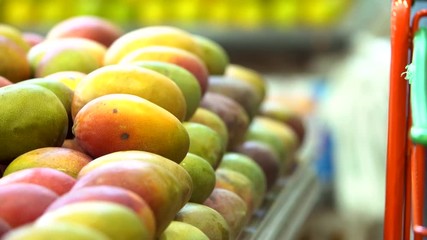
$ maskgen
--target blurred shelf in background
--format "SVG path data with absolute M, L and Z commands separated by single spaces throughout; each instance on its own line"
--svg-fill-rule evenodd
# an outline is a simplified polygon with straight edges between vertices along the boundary
M 360 9 L 369 1 L 361 0 L 217 0 L 185 0 L 177 1 L 155 0 L 92 0 L 88 1 L 78 0 L 0 0 L 0 22 L 11 24 L 24 30 L 30 30 L 44 33 L 56 23 L 69 17 L 79 15 L 94 15 L 103 17 L 111 20 L 128 30 L 150 25 L 174 25 L 195 33 L 203 34 L 215 40 L 226 48 L 236 51 L 250 50 L 255 51 L 279 52 L 294 51 L 328 51 L 342 49 L 345 45 L 350 31 L 356 26 L 361 26 L 360 20 L 364 18 L 364 14 L 360 14 Z

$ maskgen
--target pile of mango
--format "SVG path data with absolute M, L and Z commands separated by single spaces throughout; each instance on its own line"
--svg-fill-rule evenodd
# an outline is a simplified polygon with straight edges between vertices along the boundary
M 295 154 L 303 145 L 306 133 L 305 120 L 289 98 L 269 95 L 267 82 L 261 74 L 255 70 L 232 62 L 224 48 L 209 38 L 172 26 L 158 25 L 140 27 L 127 32 L 111 21 L 93 16 L 78 16 L 59 22 L 44 35 L 34 32 L 26 32 L 6 24 L 0 25 L 0 145 L 0 234 L 2 240 L 33 239 L 178 239 L 237 239 L 279 179 L 291 173 L 296 163 Z

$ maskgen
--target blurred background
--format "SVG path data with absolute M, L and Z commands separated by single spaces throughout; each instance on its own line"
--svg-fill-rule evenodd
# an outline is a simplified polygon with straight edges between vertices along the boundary
M 271 94 L 292 96 L 295 108 L 314 123 L 316 134 L 306 141 L 316 141 L 309 161 L 316 173 L 317 183 L 321 190 L 308 214 L 298 216 L 302 223 L 296 232 L 294 239 L 382 239 L 382 225 L 384 206 L 385 163 L 389 68 L 390 60 L 389 32 L 390 28 L 390 1 L 348 0 L 184 0 L 177 1 L 161 0 L 0 0 L 0 22 L 13 25 L 24 31 L 31 31 L 44 34 L 55 24 L 72 16 L 81 15 L 96 15 L 110 20 L 127 30 L 152 25 L 172 25 L 211 38 L 223 46 L 229 55 L 231 62 L 253 68 L 265 77 Z

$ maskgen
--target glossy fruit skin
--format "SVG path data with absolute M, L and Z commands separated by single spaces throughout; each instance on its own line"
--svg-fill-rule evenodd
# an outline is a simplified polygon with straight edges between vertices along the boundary
M 206 200 L 214 189 L 216 180 L 215 176 L 215 172 L 211 165 L 206 160 L 201 157 L 191 153 L 188 153 L 184 160 L 179 164 L 190 174 L 193 184 L 193 191 L 189 200 L 190 202 L 201 203 Z
M 178 163 L 184 159 L 189 147 L 189 137 L 181 122 L 174 116 L 170 113 L 157 105 L 137 96 L 128 94 L 109 94 L 97 98 L 91 101 L 82 108 L 76 116 L 73 131 L 79 145 L 95 158 L 112 152 L 128 150 L 140 150 L 155 153 L 170 159 Z
M 50 204 L 46 211 L 46 212 L 53 211 L 67 205 L 79 202 L 94 201 L 105 201 L 120 204 L 127 207 L 136 213 L 146 227 L 148 235 L 153 239 L 156 228 L 155 225 L 155 221 L 153 213 L 151 209 L 145 201 L 139 196 L 135 193 L 126 189 L 119 187 L 105 185 L 86 187 L 68 192 L 60 197 Z
M 258 72 L 253 69 L 237 64 L 229 64 L 226 68 L 224 75 L 233 79 L 244 82 L 248 83 L 253 86 L 254 90 L 257 92 L 258 102 L 258 106 L 262 103 L 265 98 L 267 94 L 267 85 L 266 81 L 262 75 Z
M 74 91 L 74 97 L 72 103 L 72 116 L 74 117 L 82 107 L 90 101 L 98 97 L 109 94 L 130 94 L 138 96 L 148 100 L 169 111 L 180 120 L 185 119 L 186 109 L 186 104 L 184 96 L 179 87 L 168 77 L 152 70 L 128 64 L 122 64 L 120 65 L 112 65 L 101 67 L 87 74 L 77 85 Z
M 220 136 L 223 142 L 224 148 L 227 148 L 228 140 L 228 132 L 227 127 L 224 121 L 220 118 L 218 114 L 205 108 L 199 107 L 188 121 L 191 122 L 199 123 L 207 126 L 211 128 L 217 132 Z
M 125 160 L 107 163 L 90 171 L 78 179 L 71 191 L 80 189 L 91 186 L 107 185 L 121 187 L 134 192 L 146 201 L 152 210 L 154 214 L 156 222 L 156 237 L 162 232 L 173 219 L 175 215 L 184 204 L 181 199 L 185 197 L 186 192 L 182 191 L 177 178 L 170 172 L 167 169 L 153 163 L 139 161 L 137 160 Z
M 87 201 L 69 204 L 55 210 L 44 213 L 41 217 L 36 220 L 35 224 L 40 226 L 61 223 L 68 223 L 77 224 L 89 227 L 98 231 L 104 234 L 112 240 L 129 239 L 150 239 L 149 234 L 145 225 L 139 218 L 135 212 L 128 208 L 119 204 L 105 201 Z
M 227 222 L 225 220 L 222 215 L 215 210 L 205 205 L 190 202 L 185 205 L 176 215 L 175 220 L 187 223 L 192 225 L 198 228 L 212 240 L 227 240 L 231 239 L 230 233 L 230 229 Z
M 47 39 L 61 38 L 74 37 L 86 38 L 98 42 L 104 46 L 108 47 L 118 38 L 123 34 L 121 28 L 108 20 L 100 17 L 92 16 L 74 16 L 76 17 L 69 18 L 54 25 L 49 31 L 46 36 Z
M 63 172 L 76 179 L 78 173 L 82 167 L 89 163 L 93 159 L 89 156 L 79 151 L 66 148 L 58 147 L 43 147 L 45 148 L 40 148 L 29 151 L 19 156 L 12 161 L 5 170 L 4 174 L 5 176 L 14 172 L 24 169 L 36 167 L 46 167 L 55 169 Z
M 150 61 L 139 61 L 132 64 L 138 65 L 137 66 L 153 70 L 164 75 L 174 81 L 179 88 L 182 92 L 186 101 L 186 111 L 185 120 L 187 120 L 193 116 L 199 106 L 202 96 L 201 88 L 199 83 L 193 74 L 184 68 L 179 66 L 175 64 L 162 61 Z
M 248 214 L 250 217 L 256 209 L 256 192 L 250 179 L 241 173 L 230 169 L 223 168 L 219 168 L 215 171 L 216 175 L 216 184 L 215 188 L 219 188 L 226 189 L 235 193 L 246 203 Z
M 235 148 L 234 147 L 234 151 L 245 155 L 251 158 L 260 166 L 264 173 L 266 177 L 267 191 L 273 187 L 280 176 L 281 161 L 277 152 L 271 147 L 266 143 L 259 141 L 245 141 L 240 145 Z
M 83 167 L 79 173 L 79 179 L 93 170 L 104 165 L 109 163 L 120 162 L 128 160 L 134 160 L 147 163 L 158 165 L 163 168 L 176 177 L 178 181 L 177 186 L 182 194 L 182 198 L 178 200 L 179 199 L 175 199 L 175 201 L 179 202 L 182 206 L 189 201 L 193 191 L 193 183 L 192 178 L 188 172 L 179 164 L 169 159 L 156 154 L 150 152 L 133 150 L 126 151 L 119 151 L 104 155 L 93 160 L 89 163 Z M 186 157 L 188 157 L 188 153 Z
M 209 73 L 203 61 L 196 55 L 188 51 L 178 48 L 174 47 L 160 46 L 148 46 L 150 47 L 141 48 L 131 52 L 122 59 L 119 63 L 129 63 L 147 60 L 156 61 L 161 61 L 170 63 L 175 64 L 186 69 L 194 75 L 200 85 L 202 93 L 202 97 L 206 93 L 209 83 L 208 79 Z
M 13 228 L 21 226 L 32 222 L 39 218 L 50 204 L 58 198 L 58 195 L 50 189 L 35 184 L 27 183 L 15 183 L 13 184 L 7 185 L 0 187 L 0 219 L 4 220 Z
M 117 64 L 127 54 L 138 49 L 155 45 L 156 46 L 167 46 L 179 48 L 193 53 L 199 56 L 200 52 L 199 47 L 191 35 L 187 32 L 175 27 L 169 26 L 146 26 L 148 27 L 139 28 L 124 34 L 113 42 L 111 46 L 109 47 L 104 60 L 105 65 Z
M 221 214 L 227 222 L 230 228 L 230 232 L 232 239 L 236 239 L 242 231 L 249 220 L 250 220 L 246 204 L 237 194 L 229 190 L 220 188 L 215 188 L 209 197 L 203 204 L 207 206 L 212 208 Z
M 193 37 L 199 46 L 201 50 L 201 54 L 200 56 L 206 65 L 210 75 L 223 75 L 230 61 L 229 57 L 225 49 L 220 45 L 216 42 L 211 39 L 201 35 L 193 34 Z
M 266 183 L 266 177 L 262 169 L 253 159 L 246 155 L 239 153 L 231 152 L 227 152 L 224 156 L 219 167 L 220 168 L 228 169 L 233 170 L 242 174 L 246 176 L 251 182 L 255 191 L 255 197 L 254 199 L 256 209 L 260 206 L 263 200 L 266 193 L 267 184 Z
M 106 51 L 105 47 L 97 42 L 88 39 L 80 38 L 61 38 L 59 39 L 52 39 L 44 41 L 31 48 L 27 54 L 27 58 L 29 62 L 35 77 L 44 77 L 58 72 L 67 71 L 78 71 L 84 73 L 88 73 L 102 66 L 102 62 Z
M 184 122 L 183 124 L 189 136 L 190 140 L 189 152 L 197 155 L 201 157 L 208 162 L 209 162 L 213 169 L 216 169 L 220 163 L 225 151 L 223 143 L 219 134 L 211 128 L 205 125 L 199 123 L 191 122 Z
M 220 94 L 208 91 L 203 98 L 201 102 L 200 107 L 207 109 L 213 112 L 219 116 L 224 122 L 227 128 L 228 133 L 227 150 L 231 150 L 234 146 L 238 145 L 244 141 L 246 133 L 250 125 L 250 119 L 248 115 L 244 109 L 241 105 L 231 98 Z
M 47 188 L 53 191 L 60 196 L 68 192 L 72 187 L 75 183 L 75 179 L 62 171 L 51 168 L 43 167 L 37 167 L 33 168 L 23 169 L 10 174 L 1 178 L 0 179 L 0 187 L 6 185 L 17 183 L 30 183 L 39 185 Z

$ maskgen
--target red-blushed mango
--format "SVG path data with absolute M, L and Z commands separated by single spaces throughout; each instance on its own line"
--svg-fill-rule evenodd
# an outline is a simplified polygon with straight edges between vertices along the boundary
M 42 34 L 34 32 L 28 31 L 24 32 L 22 32 L 22 37 L 25 42 L 30 46 L 30 48 L 40 43 L 45 40 L 45 38 Z
M 97 98 L 91 101 L 82 108 L 77 114 L 75 118 L 73 130 L 75 138 L 79 145 L 95 158 L 117 151 L 134 150 L 140 150 L 155 153 L 179 163 L 183 160 L 189 149 L 189 136 L 182 124 L 176 117 L 164 109 L 153 103 L 138 96 L 127 94 L 109 94 Z
M 184 120 L 186 113 L 186 104 L 184 96 L 179 87 L 169 78 L 155 71 L 133 65 L 124 64 L 122 65 L 110 65 L 99 68 L 90 73 L 82 79 L 76 87 L 74 93 L 74 97 L 72 103 L 72 115 L 74 117 L 82 107 L 90 101 L 98 97 L 109 94 L 122 93 L 135 95 L 143 98 L 165 109 L 174 115 L 181 121 Z
M 297 148 L 301 147 L 305 139 L 306 132 L 306 128 L 307 128 L 304 115 L 296 109 L 295 103 L 291 103 L 293 99 L 288 99 L 275 96 L 267 96 L 263 102 L 260 107 L 259 115 L 269 117 L 282 122 L 287 125 L 293 129 L 297 137 Z
M 4 173 L 4 176 L 24 169 L 39 167 L 46 167 L 55 169 L 63 172 L 75 178 L 76 178 L 80 169 L 92 160 L 91 157 L 81 152 L 75 150 L 59 147 L 43 147 L 45 148 L 40 148 L 29 151 L 19 156 L 12 161 L 7 167 Z
M 92 40 L 81 38 L 60 38 L 58 39 L 52 39 L 46 40 L 32 47 L 27 54 L 27 58 L 29 62 L 35 77 L 43 77 L 57 72 L 66 71 L 78 71 L 84 73 L 88 73 L 102 66 L 103 66 L 103 58 L 106 51 L 106 47 Z
M 260 166 L 264 173 L 266 177 L 267 190 L 270 190 L 274 185 L 280 176 L 281 162 L 278 153 L 271 147 L 267 144 L 260 141 L 246 141 L 239 145 L 233 149 L 234 151 L 245 155 L 251 158 Z
M 227 240 L 232 239 L 230 235 L 230 229 L 227 222 L 225 220 L 217 211 L 205 205 L 196 203 L 187 203 L 176 215 L 175 220 L 182 222 L 187 223 L 196 227 L 202 231 L 211 240 Z
M 85 226 L 98 231 L 104 234 L 111 240 L 131 239 L 144 239 L 151 240 L 147 228 L 134 211 L 120 204 L 106 201 L 87 201 L 83 202 L 79 202 L 66 205 L 53 211 L 46 212 L 36 220 L 35 224 L 38 226 L 51 225 L 58 223 L 71 223 Z
M 24 50 L 11 40 L 7 38 L 0 35 L 0 62 L 3 64 L 0 64 L 0 75 L 6 78 L 12 82 L 18 82 L 27 79 L 31 77 L 31 67 L 29 62 L 26 57 L 26 51 Z
M 132 63 L 138 66 L 150 69 L 160 73 L 166 76 L 175 82 L 182 92 L 186 101 L 187 110 L 185 120 L 188 120 L 194 113 L 200 104 L 202 92 L 198 81 L 193 74 L 184 68 L 174 64 L 161 61 L 139 61 Z
M 168 46 L 175 47 L 186 50 L 195 54 L 199 55 L 200 50 L 197 44 L 189 33 L 179 28 L 171 26 L 146 26 L 148 27 L 139 28 L 124 34 L 115 41 L 113 43 L 108 49 L 104 61 L 105 65 L 107 65 L 119 63 L 122 58 L 127 54 L 135 50 L 149 46 L 157 45 L 158 46 Z
M 215 210 L 222 215 L 228 224 L 230 228 L 231 239 L 237 239 L 239 235 L 242 231 L 247 223 L 249 219 L 246 203 L 235 193 L 229 190 L 220 188 L 215 188 L 210 195 L 203 204 Z
M 227 128 L 228 133 L 227 150 L 231 150 L 235 146 L 239 144 L 244 141 L 246 133 L 248 129 L 250 124 L 250 120 L 248 115 L 242 106 L 235 101 L 231 98 L 217 93 L 211 92 L 207 92 L 203 98 L 201 102 L 200 107 L 207 109 L 213 112 L 219 116 L 224 122 Z
M 182 198 L 183 193 L 180 188 L 177 178 L 170 172 L 167 169 L 153 163 L 144 162 L 136 160 L 125 160 L 121 161 L 107 163 L 92 170 L 78 179 L 71 191 L 90 186 L 107 185 L 115 186 L 124 188 L 134 192 L 144 199 L 148 203 L 154 214 L 156 222 L 156 237 L 162 232 L 173 219 L 175 215 L 182 207 L 182 202 L 177 200 Z
M 58 198 L 58 195 L 50 189 L 35 184 L 25 183 L 15 183 L 0 187 L 0 219 L 4 220 L 13 228 L 15 228 L 32 222 L 41 216 L 49 205 Z
M 44 59 L 46 54 L 51 54 L 57 52 L 62 49 L 80 49 L 85 51 L 96 60 L 96 64 L 99 66 L 103 66 L 103 58 L 105 55 L 107 48 L 101 44 L 95 41 L 89 39 L 81 38 L 71 37 L 69 38 L 47 39 L 31 48 L 27 54 L 27 58 L 32 66 L 36 66 Z M 77 70 L 70 70 L 73 71 L 79 71 Z M 69 71 L 68 69 L 63 71 Z
M 101 17 L 95 16 L 74 16 L 57 23 L 52 27 L 50 29 L 46 36 L 47 39 L 75 37 L 90 39 L 108 47 L 117 39 L 123 34 L 123 30 L 120 27 L 109 20 Z
M 9 85 L 13 84 L 13 82 L 12 82 L 6 78 L 2 76 L 0 76 L 0 87 L 8 86 Z
M 161 61 L 175 64 L 179 66 L 184 68 L 193 74 L 198 81 L 201 87 L 202 95 L 207 91 L 208 83 L 208 79 L 209 73 L 203 61 L 196 55 L 188 51 L 174 47 L 162 46 L 148 46 L 150 47 L 141 48 L 131 52 L 124 56 L 120 63 L 129 63 L 133 62 L 149 60 L 154 61 Z
M 223 75 L 218 75 L 214 76 L 209 76 L 209 84 L 208 91 L 220 94 L 228 97 L 232 99 L 242 106 L 251 120 L 258 112 L 260 99 L 259 99 L 257 94 L 249 83 L 234 80 L 230 77 Z
M 53 224 L 43 225 L 29 224 L 16 228 L 6 234 L 2 240 L 24 240 L 28 239 L 35 240 L 56 239 L 79 240 L 110 240 L 107 236 L 99 231 L 89 227 L 77 224 L 71 223 L 60 223 L 56 222 Z
M 245 202 L 247 207 L 248 214 L 249 218 L 256 209 L 255 194 L 256 194 L 250 179 L 244 175 L 236 171 L 229 169 L 223 168 L 219 168 L 215 170 L 216 176 L 216 184 L 215 188 L 221 188 L 226 189 L 235 193 Z
M 180 199 L 182 206 L 188 201 L 192 195 L 193 189 L 193 185 L 192 176 L 179 164 L 169 159 L 157 154 L 149 152 L 144 151 L 132 150 L 126 151 L 118 151 L 104 155 L 100 157 L 94 159 L 80 170 L 78 177 L 80 178 L 87 174 L 91 171 L 99 167 L 112 162 L 119 162 L 127 160 L 135 160 L 155 164 L 160 166 L 166 169 L 175 176 L 178 180 L 178 185 L 182 194 L 182 199 Z M 188 153 L 186 157 L 188 157 Z
M 266 182 L 266 177 L 262 169 L 253 159 L 246 155 L 240 153 L 232 152 L 227 152 L 223 157 L 219 166 L 219 168 L 224 168 L 236 171 L 246 176 L 251 182 L 255 191 L 255 195 L 254 202 L 256 208 L 260 207 L 264 199 L 266 192 L 267 185 Z
M 55 192 L 59 196 L 60 196 L 68 192 L 74 185 L 76 180 L 72 177 L 62 171 L 51 168 L 39 167 L 34 167 L 36 168 L 31 168 L 19 170 L 1 178 L 0 179 L 0 187 L 6 185 L 17 183 L 30 183 L 42 186 L 47 188 Z
M 245 141 L 254 141 L 261 142 L 268 145 L 270 147 L 276 152 L 279 157 L 280 161 L 281 171 L 280 169 L 281 174 L 282 172 L 285 168 L 287 168 L 289 155 L 290 155 L 283 146 L 283 142 L 281 140 L 280 136 L 279 136 L 275 133 L 270 131 L 266 131 L 262 128 L 258 127 L 257 121 L 257 117 L 256 117 L 249 127 L 248 131 L 246 133 L 244 142 Z
M 278 120 L 269 117 L 263 116 L 258 116 L 254 118 L 248 131 L 248 135 L 247 139 L 254 140 L 262 140 L 264 139 L 279 151 L 284 152 L 284 158 L 282 158 L 285 173 L 293 164 L 295 160 L 294 155 L 297 149 L 298 143 L 297 137 L 295 133 L 289 126 Z M 269 142 L 272 138 L 277 139 L 273 142 Z
M 53 211 L 66 205 L 79 202 L 90 201 L 107 201 L 115 203 L 118 203 L 131 209 L 136 213 L 147 228 L 147 231 L 150 239 L 153 238 L 156 230 L 155 223 L 154 215 L 151 209 L 145 201 L 145 200 L 132 191 L 119 187 L 105 185 L 96 186 L 86 187 L 74 190 L 67 193 L 61 196 L 53 202 L 50 205 L 46 210 L 46 212 Z
M 237 64 L 229 64 L 226 68 L 224 75 L 231 78 L 229 78 L 230 80 L 241 81 L 250 84 L 254 89 L 257 93 L 258 97 L 257 96 L 258 102 L 258 107 L 262 102 L 267 94 L 267 86 L 266 81 L 260 72 L 245 66 Z

